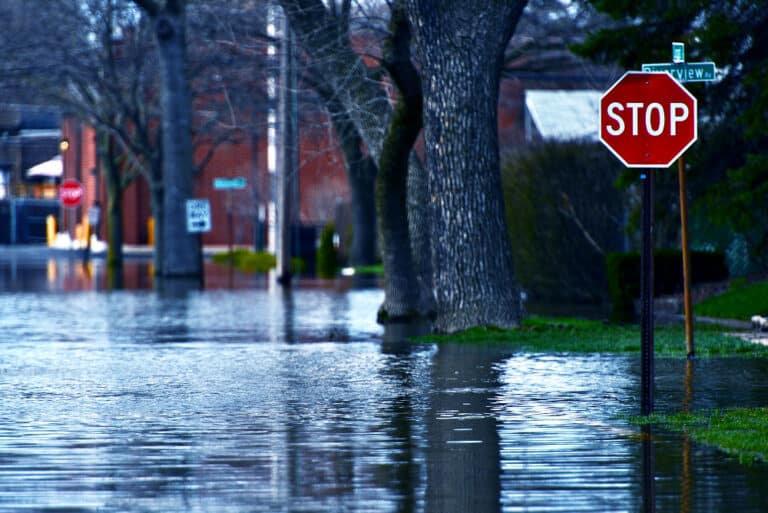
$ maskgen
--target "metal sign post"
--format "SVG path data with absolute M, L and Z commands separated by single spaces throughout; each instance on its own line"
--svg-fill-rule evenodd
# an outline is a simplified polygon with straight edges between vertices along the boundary
M 654 169 L 646 169 L 640 177 L 643 182 L 642 205 L 642 239 L 641 262 L 641 415 L 653 414 L 654 406 L 653 386 L 654 382 L 654 305 L 653 301 L 654 285 L 654 266 L 653 229 L 654 207 Z
M 600 99 L 599 139 L 627 167 L 642 168 L 643 194 L 642 205 L 641 300 L 641 411 L 644 416 L 653 412 L 654 366 L 654 316 L 653 293 L 654 285 L 653 238 L 654 168 L 668 168 L 697 138 L 697 103 L 695 98 L 669 74 L 657 72 L 648 73 L 628 72 L 607 91 Z
M 222 177 L 218 178 L 214 178 L 213 185 L 215 190 L 225 190 L 227 194 L 225 204 L 228 228 L 228 246 L 230 266 L 234 265 L 233 244 L 234 235 L 233 232 L 233 206 L 232 191 L 243 189 L 247 186 L 247 180 L 243 177 L 230 178 Z

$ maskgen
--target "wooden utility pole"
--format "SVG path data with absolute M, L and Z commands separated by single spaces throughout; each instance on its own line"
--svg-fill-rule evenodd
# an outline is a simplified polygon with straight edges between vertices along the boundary
M 684 296 L 685 324 L 686 346 L 687 356 L 689 359 L 695 356 L 694 340 L 693 317 L 690 286 L 691 282 L 690 257 L 688 235 L 687 206 L 686 187 L 684 167 L 684 158 L 682 155 L 678 160 L 679 190 L 679 197 L 681 221 L 681 245 L 683 264 Z

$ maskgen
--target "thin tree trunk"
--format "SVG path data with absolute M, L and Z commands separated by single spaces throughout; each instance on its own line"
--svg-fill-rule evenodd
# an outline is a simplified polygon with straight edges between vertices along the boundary
M 379 164 L 376 195 L 382 254 L 385 273 L 385 299 L 378 316 L 380 322 L 409 319 L 419 314 L 419 288 L 413 286 L 417 281 L 411 249 L 407 203 L 407 190 L 409 159 L 413 145 L 421 129 L 422 96 L 420 79 L 410 60 L 410 31 L 400 2 L 393 6 L 389 37 L 385 40 L 383 62 L 399 89 L 399 96 L 384 141 Z
M 406 0 L 422 61 L 424 101 L 425 149 L 429 178 L 429 201 L 433 254 L 433 274 L 437 314 L 435 329 L 444 332 L 453 332 L 478 325 L 517 326 L 522 315 L 518 288 L 514 276 L 511 249 L 505 220 L 500 174 L 497 123 L 497 109 L 500 67 L 504 49 L 516 25 L 525 3 L 490 0 L 469 3 L 457 0 Z
M 408 164 L 408 157 L 413 141 L 418 133 L 420 124 L 412 118 L 421 114 L 410 109 L 405 101 L 401 98 L 395 110 L 381 156 L 377 178 L 376 200 L 381 238 L 382 257 L 385 271 L 385 298 L 378 315 L 379 322 L 407 320 L 418 315 L 419 290 L 416 286 L 416 276 L 411 253 L 406 191 Z
M 347 175 L 350 186 L 350 199 L 352 215 L 352 243 L 350 251 L 350 262 L 351 266 L 372 265 L 376 260 L 376 219 L 375 186 L 377 167 L 371 156 L 363 154 L 363 142 L 359 132 L 338 101 L 334 100 L 333 92 L 327 91 L 327 96 L 320 93 L 328 109 L 340 142 L 340 146 L 346 162 Z
M 375 183 L 377 170 L 376 165 L 371 157 L 363 154 L 361 149 L 362 141 L 355 130 L 355 137 L 348 141 L 342 141 L 343 152 L 349 169 L 348 174 L 350 185 L 350 196 L 352 219 L 352 242 L 350 252 L 350 265 L 355 266 L 371 265 L 376 263 L 376 228 Z
M 110 270 L 122 269 L 123 263 L 123 242 L 124 244 L 122 201 L 123 190 L 120 169 L 115 159 L 112 138 L 107 131 L 101 130 L 98 135 L 98 147 L 99 157 L 105 182 L 107 200 L 106 211 L 107 235 L 108 252 L 107 257 L 107 265 Z

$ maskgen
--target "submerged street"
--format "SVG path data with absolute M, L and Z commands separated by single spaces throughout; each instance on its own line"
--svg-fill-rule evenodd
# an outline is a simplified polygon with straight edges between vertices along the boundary
M 98 264 L 85 273 L 79 261 L 43 257 L 19 259 L 3 249 L 0 262 L 0 512 L 419 512 L 650 511 L 717 512 L 722 511 L 763 512 L 768 505 L 764 490 L 768 465 L 746 466 L 674 434 L 656 431 L 649 443 L 626 417 L 638 413 L 639 363 L 634 356 L 529 354 L 501 344 L 475 345 L 416 343 L 407 340 L 408 329 L 383 329 L 374 319 L 384 294 L 376 286 L 354 287 L 348 282 L 298 281 L 292 293 L 268 286 L 268 281 L 207 266 L 206 290 L 167 295 L 147 288 L 146 262 L 127 262 L 126 290 L 104 291 L 103 269 Z M 657 362 L 657 411 L 759 405 L 768 398 L 768 361 L 734 359 Z

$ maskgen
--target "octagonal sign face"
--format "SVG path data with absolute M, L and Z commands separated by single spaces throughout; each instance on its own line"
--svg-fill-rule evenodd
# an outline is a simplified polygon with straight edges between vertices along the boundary
M 628 72 L 601 96 L 599 116 L 600 139 L 626 167 L 669 167 L 697 138 L 697 99 L 668 73 Z
M 63 181 L 59 188 L 59 198 L 62 205 L 67 208 L 73 208 L 78 206 L 81 202 L 84 194 L 84 190 L 82 186 L 77 180 L 68 179 Z

